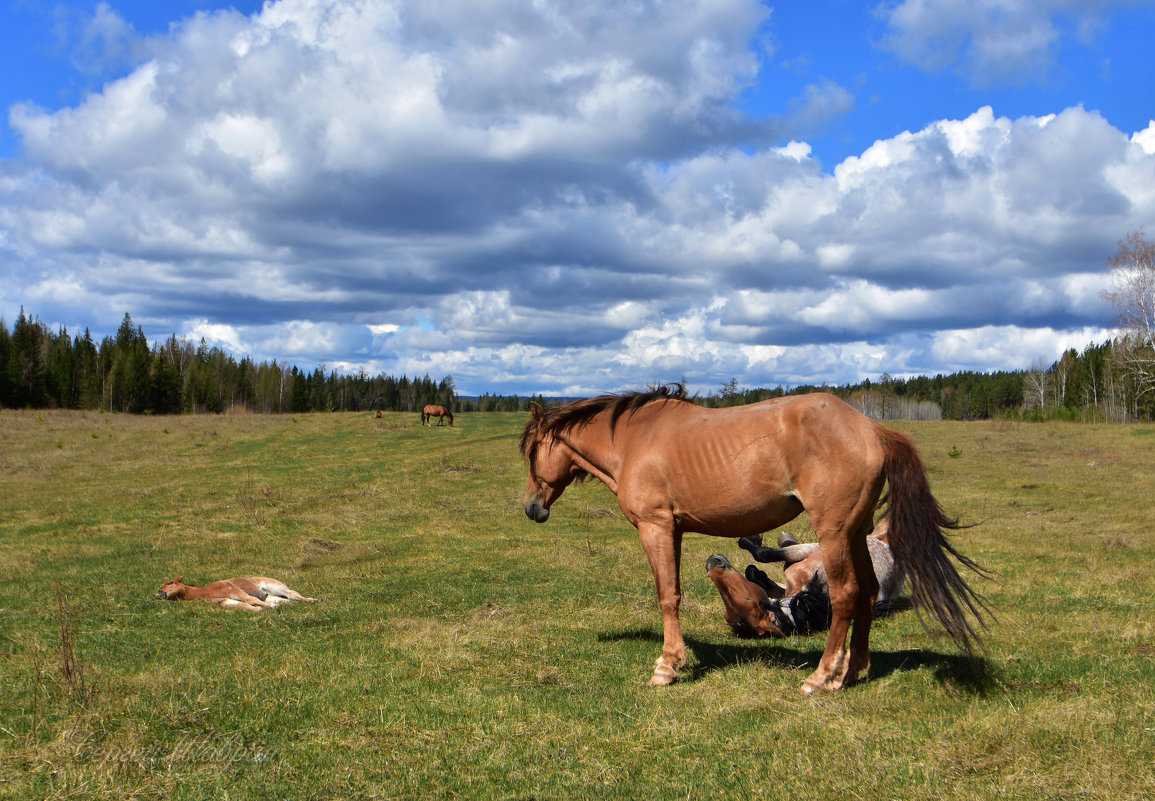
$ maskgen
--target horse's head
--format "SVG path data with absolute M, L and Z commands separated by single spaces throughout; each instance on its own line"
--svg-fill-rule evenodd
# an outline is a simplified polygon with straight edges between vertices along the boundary
M 547 412 L 535 401 L 531 406 L 531 418 L 524 430 L 521 441 L 521 450 L 528 463 L 528 473 L 523 508 L 527 516 L 535 522 L 542 523 L 548 519 L 551 505 L 574 480 L 584 477 L 587 473 L 575 462 L 573 450 L 557 437 Z
M 184 591 L 185 585 L 183 585 L 183 575 L 164 582 L 155 596 L 159 599 L 179 599 Z

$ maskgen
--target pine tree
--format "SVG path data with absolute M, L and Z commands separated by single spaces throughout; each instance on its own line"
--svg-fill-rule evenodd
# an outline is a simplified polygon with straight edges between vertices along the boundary
M 45 338 L 42 326 L 35 320 L 26 316 L 22 305 L 12 335 L 12 351 L 9 362 L 9 378 L 14 384 L 14 406 L 41 408 L 46 405 L 46 381 Z
M 9 408 L 15 406 L 14 383 L 10 371 L 13 349 L 12 340 L 4 320 L 0 317 L 0 407 Z M 14 366 L 12 366 L 12 372 L 14 372 Z

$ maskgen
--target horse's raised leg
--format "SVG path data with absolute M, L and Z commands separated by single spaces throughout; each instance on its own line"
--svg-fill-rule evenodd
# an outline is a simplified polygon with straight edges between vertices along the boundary
M 652 567 L 663 624 L 663 650 L 661 656 L 656 660 L 653 675 L 649 681 L 650 685 L 669 685 L 677 679 L 677 670 L 685 660 L 685 646 L 679 623 L 680 589 L 680 579 L 681 533 L 672 527 L 649 523 L 640 523 L 638 528 L 643 548 Z
M 873 617 L 873 606 L 878 593 L 878 583 L 873 571 L 866 540 L 870 525 L 868 521 L 848 536 L 842 531 L 819 532 L 820 548 L 828 579 L 832 618 L 826 646 L 817 669 L 802 685 L 801 691 L 808 694 L 818 690 L 839 690 L 854 682 L 869 666 L 869 633 Z M 849 653 L 846 648 L 846 640 L 853 621 Z

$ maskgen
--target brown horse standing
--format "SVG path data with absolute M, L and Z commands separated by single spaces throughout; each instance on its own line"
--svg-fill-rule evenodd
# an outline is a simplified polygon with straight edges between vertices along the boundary
M 959 575 L 948 555 L 982 574 L 981 568 L 951 547 L 942 529 L 959 527 L 943 511 L 931 493 L 922 460 L 908 438 L 873 421 L 834 396 L 822 393 L 782 398 L 740 407 L 706 409 L 686 399 L 680 386 L 647 392 L 594 397 L 546 411 L 535 403 L 520 444 L 529 466 L 523 509 L 531 520 L 545 523 L 552 505 L 571 482 L 592 475 L 612 489 L 625 516 L 636 526 L 654 576 L 664 629 L 664 645 L 649 684 L 673 683 L 686 654 L 679 621 L 681 540 L 685 531 L 735 538 L 755 535 L 782 525 L 806 510 L 817 537 L 828 580 L 832 619 L 826 647 L 816 670 L 802 685 L 803 692 L 840 689 L 869 667 L 868 639 L 878 587 L 866 543 L 884 485 L 888 484 L 889 541 L 897 562 L 911 580 L 913 603 L 933 614 L 968 653 L 977 637 L 965 613 L 968 609 L 981 623 L 984 604 Z
M 447 406 L 441 405 L 430 404 L 424 406 L 422 413 L 422 421 L 423 425 L 428 425 L 428 421 L 433 417 L 439 417 L 438 425 L 443 425 L 446 417 L 448 420 L 448 425 L 453 426 L 453 415 Z

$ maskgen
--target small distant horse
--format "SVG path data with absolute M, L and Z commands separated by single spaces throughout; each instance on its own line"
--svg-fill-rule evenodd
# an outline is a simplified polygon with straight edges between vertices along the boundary
M 423 407 L 422 420 L 423 425 L 428 425 L 428 421 L 433 417 L 439 417 L 438 426 L 443 425 L 446 417 L 448 420 L 448 425 L 453 426 L 453 416 L 448 407 L 441 405 L 430 404 Z
M 523 509 L 531 521 L 546 522 L 552 505 L 570 483 L 594 475 L 614 492 L 625 517 L 636 527 L 653 573 L 663 620 L 663 647 L 649 684 L 672 684 L 686 655 L 679 619 L 681 542 L 684 531 L 739 539 L 776 528 L 806 511 L 816 534 L 829 588 L 832 618 L 826 645 L 816 670 L 803 682 L 802 691 L 837 690 L 850 684 L 869 667 L 869 633 L 879 586 L 871 564 L 867 541 L 885 484 L 890 546 L 901 569 L 911 578 L 913 604 L 932 613 L 962 648 L 970 654 L 978 637 L 966 613 L 984 624 L 985 601 L 966 584 L 949 557 L 985 576 L 985 571 L 950 545 L 943 529 L 958 529 L 958 521 L 947 517 L 931 492 L 923 463 L 910 439 L 875 422 L 832 395 L 816 393 L 721 409 L 707 409 L 686 398 L 681 385 L 641 392 L 593 397 L 546 410 L 534 403 L 519 445 L 529 467 Z
M 773 581 L 754 565 L 748 565 L 744 575 L 738 572 L 722 554 L 714 554 L 706 559 L 706 571 L 721 595 L 725 609 L 724 618 L 735 634 L 741 637 L 806 634 L 824 629 L 829 625 L 831 617 L 827 574 L 823 566 L 818 543 L 799 544 L 786 532 L 779 535 L 777 548 L 762 547 L 761 535 L 740 539 L 738 544 L 760 562 L 784 562 L 785 586 Z M 884 517 L 867 540 L 873 570 L 879 583 L 879 592 L 874 607 L 875 615 L 887 614 L 895 607 L 905 579 L 903 572 L 896 564 L 887 540 L 888 523 Z
M 202 600 L 222 606 L 231 607 L 235 606 L 255 610 L 270 608 L 289 601 L 316 602 L 320 599 L 305 597 L 276 579 L 256 576 L 220 580 L 203 586 L 183 583 L 183 575 L 166 581 L 155 596 L 159 599 L 178 600 Z

